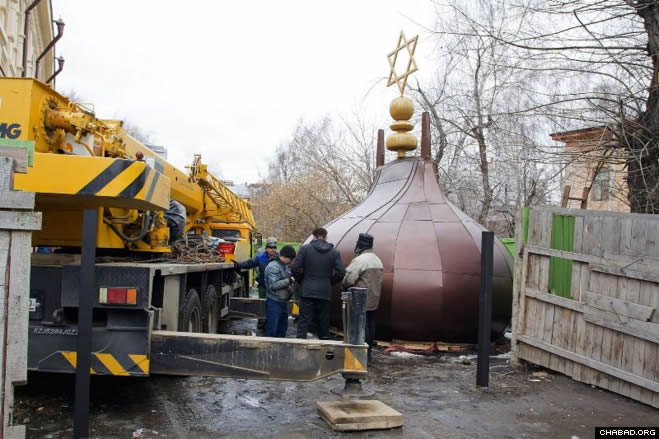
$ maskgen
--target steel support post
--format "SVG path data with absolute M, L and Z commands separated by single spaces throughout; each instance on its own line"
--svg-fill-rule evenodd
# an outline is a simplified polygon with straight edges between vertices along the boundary
M 89 412 L 90 378 L 92 335 L 93 296 L 95 289 L 95 266 L 98 211 L 94 209 L 85 209 L 83 215 L 82 250 L 81 255 L 78 319 L 77 354 L 75 385 L 74 414 L 74 425 L 73 434 L 74 438 L 86 438 L 89 434 L 89 425 L 88 418 Z
M 367 289 L 354 287 L 342 293 L 343 308 L 344 312 L 343 316 L 344 320 L 343 324 L 344 330 L 344 343 L 352 345 L 360 345 L 365 344 L 365 336 L 366 314 L 365 308 L 367 295 Z M 334 389 L 333 392 L 342 396 L 350 398 L 371 396 L 373 393 L 364 391 L 362 386 L 361 379 L 364 376 L 347 373 L 342 373 L 345 383 L 344 388 Z
M 367 289 L 353 287 L 347 292 L 342 294 L 342 298 L 346 305 L 346 315 L 347 319 L 346 326 L 347 326 L 344 336 L 344 340 L 346 344 L 359 345 L 365 343 L 365 322 L 366 318 L 365 309 L 367 293 Z
M 492 292 L 493 258 L 494 232 L 483 231 L 482 235 L 481 258 L 481 276 L 479 300 L 478 352 L 477 367 L 477 385 L 486 388 L 489 386 L 489 365 L 492 312 Z

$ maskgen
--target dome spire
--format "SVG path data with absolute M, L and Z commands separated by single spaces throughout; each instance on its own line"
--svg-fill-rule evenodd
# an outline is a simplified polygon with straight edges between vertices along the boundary
M 388 54 L 388 58 L 390 66 L 390 72 L 387 87 L 397 83 L 400 92 L 400 96 L 395 98 L 390 105 L 390 113 L 394 121 L 390 126 L 393 133 L 388 136 L 386 142 L 387 150 L 398 152 L 398 158 L 404 158 L 407 152 L 417 148 L 417 138 L 410 132 L 415 126 L 409 121 L 414 113 L 414 106 L 412 100 L 404 95 L 408 77 L 418 69 L 414 56 L 418 39 L 418 35 L 408 40 L 401 30 L 397 46 L 393 51 Z M 407 65 L 405 71 L 399 75 L 396 71 L 396 64 L 399 59 L 399 53 L 405 50 L 407 51 L 408 59 Z

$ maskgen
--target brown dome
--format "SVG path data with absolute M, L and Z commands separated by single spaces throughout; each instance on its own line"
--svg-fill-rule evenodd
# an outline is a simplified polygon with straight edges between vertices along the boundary
M 381 300 L 377 315 L 377 338 L 382 340 L 435 341 L 475 343 L 477 339 L 481 233 L 485 229 L 447 200 L 440 189 L 433 171 L 431 162 L 418 157 L 408 157 L 395 160 L 379 168 L 372 188 L 363 201 L 351 210 L 327 225 L 328 241 L 335 244 L 346 267 L 354 257 L 354 249 L 359 233 L 367 232 L 374 236 L 374 251 L 385 265 Z M 495 240 L 494 259 L 492 336 L 496 337 L 502 334 L 510 320 L 512 299 L 511 257 L 501 242 Z M 337 327 L 341 326 L 340 298 L 338 289 L 333 296 L 332 321 Z

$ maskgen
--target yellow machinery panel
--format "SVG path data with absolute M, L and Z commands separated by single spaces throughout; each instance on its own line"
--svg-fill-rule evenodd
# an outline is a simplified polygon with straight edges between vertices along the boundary
M 35 142 L 34 166 L 24 175 L 17 175 L 15 189 L 36 192 L 36 209 L 43 212 L 43 231 L 33 234 L 33 246 L 80 246 L 82 208 L 99 208 L 97 247 L 150 252 L 168 252 L 169 229 L 162 212 L 169 208 L 170 198 L 182 204 L 186 211 L 186 232 L 195 224 L 212 222 L 245 223 L 254 231 L 255 225 L 249 205 L 208 172 L 197 154 L 188 174 L 183 172 L 129 135 L 119 121 L 97 119 L 91 109 L 71 101 L 39 81 L 28 78 L 0 78 L 0 137 Z
M 48 141 L 48 133 L 41 122 L 48 106 L 56 106 L 66 108 L 69 100 L 58 94 L 41 82 L 25 78 L 2 78 L 0 93 L 0 122 L 8 125 L 14 125 L 13 133 L 6 136 L 11 139 L 28 140 L 35 140 L 35 150 L 39 152 L 48 152 L 50 148 Z
M 145 162 L 110 158 L 39 153 L 35 153 L 34 167 L 30 168 L 27 174 L 16 174 L 14 184 L 15 189 L 36 193 L 37 209 L 44 211 L 42 230 L 33 234 L 34 246 L 79 246 L 81 241 L 82 221 L 82 209 L 95 207 L 100 208 L 97 242 L 99 248 L 124 248 L 125 244 L 118 235 L 102 222 L 104 207 L 146 210 L 162 210 L 167 208 L 169 203 L 169 179 L 148 166 Z
M 169 179 L 150 167 L 145 162 L 110 158 L 39 153 L 35 153 L 34 165 L 27 174 L 16 174 L 14 189 L 37 193 L 37 204 L 45 206 L 68 206 L 81 208 L 98 207 L 117 207 L 147 210 L 163 210 L 168 208 L 170 183 Z
M 36 193 L 36 209 L 43 212 L 43 226 L 41 231 L 33 234 L 33 246 L 81 246 L 82 212 L 85 208 L 99 208 L 99 218 L 97 244 L 98 248 L 129 249 L 139 251 L 170 251 L 166 245 L 167 227 L 163 226 L 162 211 L 169 207 L 170 179 L 145 160 L 137 160 L 135 155 L 129 155 L 119 132 L 111 125 L 97 119 L 91 111 L 70 101 L 39 81 L 26 78 L 0 78 L 0 121 L 6 128 L 0 135 L 17 140 L 33 141 L 35 146 L 34 164 L 26 174 L 16 174 L 14 189 Z M 148 226 L 151 245 L 143 241 L 132 243 L 125 242 L 115 230 L 130 236 Z

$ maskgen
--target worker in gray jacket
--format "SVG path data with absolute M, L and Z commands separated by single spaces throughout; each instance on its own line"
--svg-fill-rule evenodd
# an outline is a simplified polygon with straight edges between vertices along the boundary
M 264 273 L 266 289 L 266 314 L 265 335 L 268 337 L 285 337 L 288 326 L 288 302 L 292 294 L 294 281 L 290 268 L 290 264 L 296 256 L 296 252 L 292 246 L 287 245 L 282 248 L 277 258 L 269 263 L 266 268 Z
M 366 313 L 366 327 L 365 336 L 368 347 L 368 360 L 370 361 L 375 338 L 376 324 L 376 311 L 379 304 L 383 274 L 383 265 L 381 261 L 372 249 L 374 240 L 373 236 L 362 232 L 359 236 L 355 249 L 356 256 L 347 268 L 343 283 L 346 288 L 352 287 L 367 288 Z

